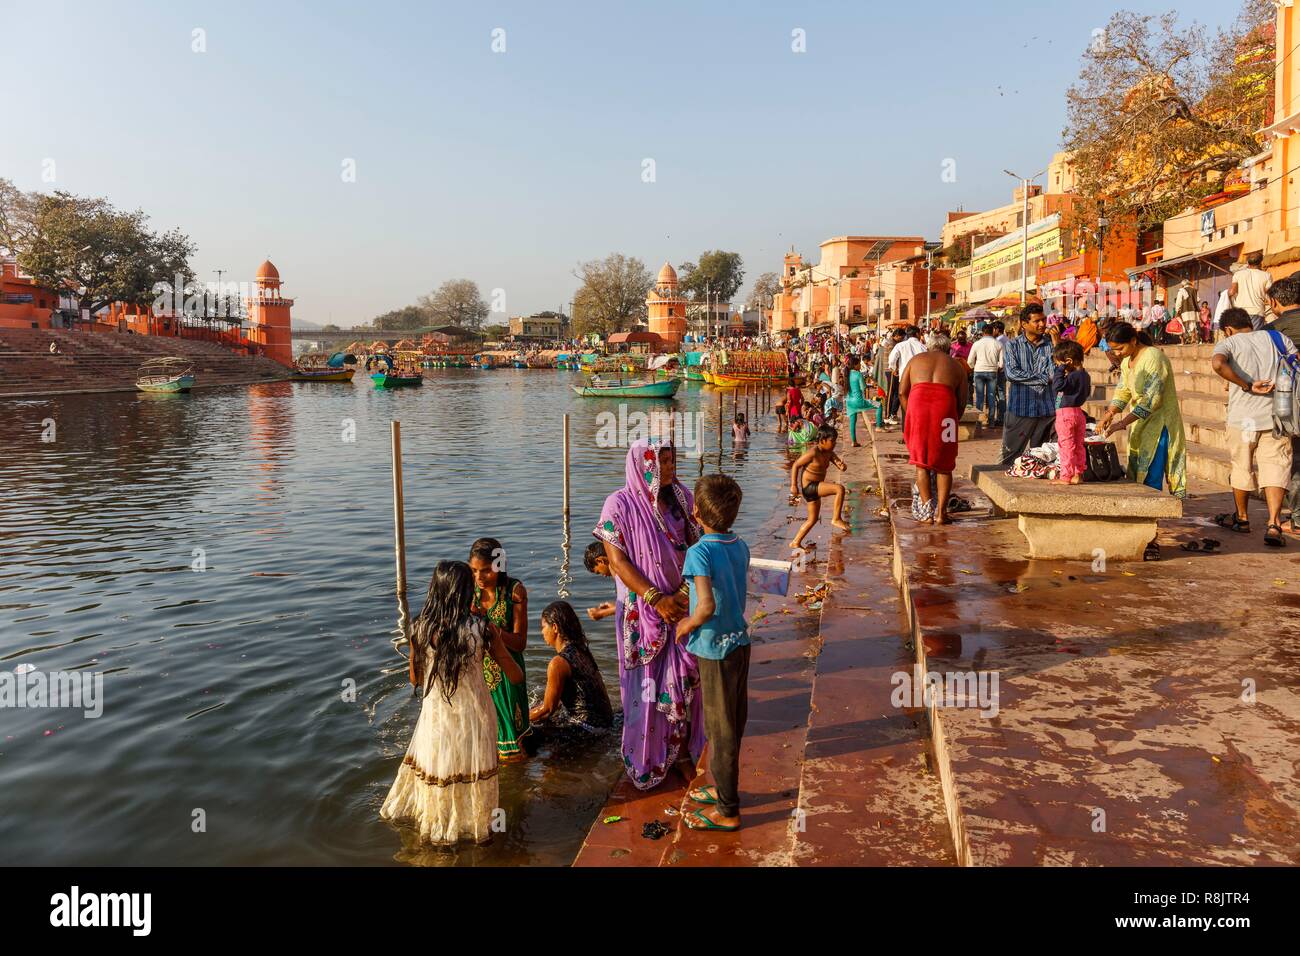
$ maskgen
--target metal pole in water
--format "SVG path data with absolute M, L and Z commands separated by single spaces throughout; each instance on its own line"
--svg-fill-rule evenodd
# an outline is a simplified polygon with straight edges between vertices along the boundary
M 570 512 L 570 421 L 569 414 L 565 413 L 563 417 L 563 515 L 567 525 Z
M 401 430 L 400 421 L 394 420 L 391 424 L 393 502 L 394 506 L 396 578 L 395 585 L 398 604 L 399 618 L 398 622 L 400 635 L 395 643 L 399 646 L 409 642 L 409 610 L 407 602 L 406 553 L 404 530 L 404 499 L 401 448 Z

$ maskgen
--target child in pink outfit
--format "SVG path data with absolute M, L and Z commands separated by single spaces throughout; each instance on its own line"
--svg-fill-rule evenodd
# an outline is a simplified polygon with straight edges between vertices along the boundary
M 1079 484 L 1087 465 L 1085 441 L 1086 431 L 1086 419 L 1083 409 L 1092 387 L 1089 373 L 1083 368 L 1084 354 L 1080 345 L 1075 341 L 1063 340 L 1053 349 L 1054 370 L 1053 383 L 1056 396 L 1056 432 L 1059 446 L 1060 472 L 1056 483 Z

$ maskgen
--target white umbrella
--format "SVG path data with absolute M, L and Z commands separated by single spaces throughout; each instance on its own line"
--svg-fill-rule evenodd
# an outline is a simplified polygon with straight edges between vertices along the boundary
M 650 370 L 656 370 L 678 360 L 675 355 L 667 354 L 654 356 L 648 363 L 646 367 Z

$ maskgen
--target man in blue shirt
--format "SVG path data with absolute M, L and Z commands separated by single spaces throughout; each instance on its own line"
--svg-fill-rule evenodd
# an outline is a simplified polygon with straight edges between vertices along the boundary
M 697 658 L 703 701 L 705 730 L 710 752 L 710 769 L 716 786 L 692 789 L 687 796 L 702 807 L 685 815 L 684 822 L 692 829 L 735 831 L 740 828 L 738 779 L 740 746 L 747 718 L 747 682 L 750 654 L 750 640 L 744 615 L 750 550 L 743 540 L 730 532 L 743 497 L 739 485 L 729 476 L 715 474 L 702 477 L 695 486 L 694 516 L 706 533 L 687 551 L 682 572 L 690 590 L 690 614 L 676 625 L 679 642 L 688 638 L 687 650 Z
M 1055 397 L 1052 384 L 1054 366 L 1052 356 L 1054 345 L 1059 339 L 1059 331 L 1053 327 L 1049 336 L 1042 304 L 1030 303 L 1021 310 L 1021 335 L 1008 341 L 1004 351 L 1004 367 L 1009 386 L 1001 452 L 1001 467 L 1010 467 L 1027 448 L 1035 447 L 1055 439 Z

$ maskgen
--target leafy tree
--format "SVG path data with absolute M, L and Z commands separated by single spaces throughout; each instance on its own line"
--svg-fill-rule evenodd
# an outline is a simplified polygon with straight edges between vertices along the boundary
M 750 291 L 746 301 L 746 309 L 760 308 L 769 310 L 772 306 L 772 297 L 781 291 L 781 280 L 778 272 L 770 271 L 761 274 L 757 277 Z
M 68 289 L 78 297 L 80 306 L 92 314 L 115 301 L 146 307 L 159 299 L 156 287 L 161 284 L 181 295 L 195 277 L 188 261 L 196 249 L 191 240 L 177 229 L 158 234 L 150 230 L 143 210 L 125 212 L 115 209 L 106 199 L 81 197 L 65 192 L 22 196 L 7 182 L 0 185 L 0 241 L 15 251 L 20 267 L 39 284 L 50 289 Z
M 592 260 L 582 264 L 574 274 L 582 282 L 574 297 L 573 326 L 575 334 L 583 335 L 593 331 L 603 335 L 626 329 L 646 317 L 645 298 L 655 279 L 641 260 L 612 252 L 604 260 Z
M 718 250 L 704 251 L 695 263 L 683 263 L 679 270 L 679 287 L 693 299 L 704 300 L 706 292 L 718 302 L 730 302 L 740 289 L 744 275 L 743 260 L 739 253 Z
M 0 179 L 0 247 L 15 255 L 28 245 L 34 226 L 35 204 L 36 196 L 19 191 L 8 179 Z
M 452 279 L 446 281 L 434 292 L 421 298 L 419 304 L 434 326 L 452 325 L 471 330 L 479 331 L 490 310 L 476 283 L 468 279 Z
M 419 306 L 409 305 L 399 309 L 391 311 L 375 318 L 373 322 L 374 329 L 386 331 L 408 331 L 426 327 L 432 323 L 428 311 Z
M 1222 188 L 1223 177 L 1266 145 L 1256 132 L 1269 124 L 1273 100 L 1272 38 L 1273 6 L 1269 0 L 1247 0 L 1233 26 L 1212 37 L 1198 23 L 1179 30 L 1175 12 L 1156 17 L 1118 11 L 1084 54 L 1080 78 L 1067 92 L 1068 121 L 1062 137 L 1065 149 L 1071 153 L 1079 198 L 1068 226 L 1094 225 L 1104 203 L 1106 217 L 1148 229 Z

